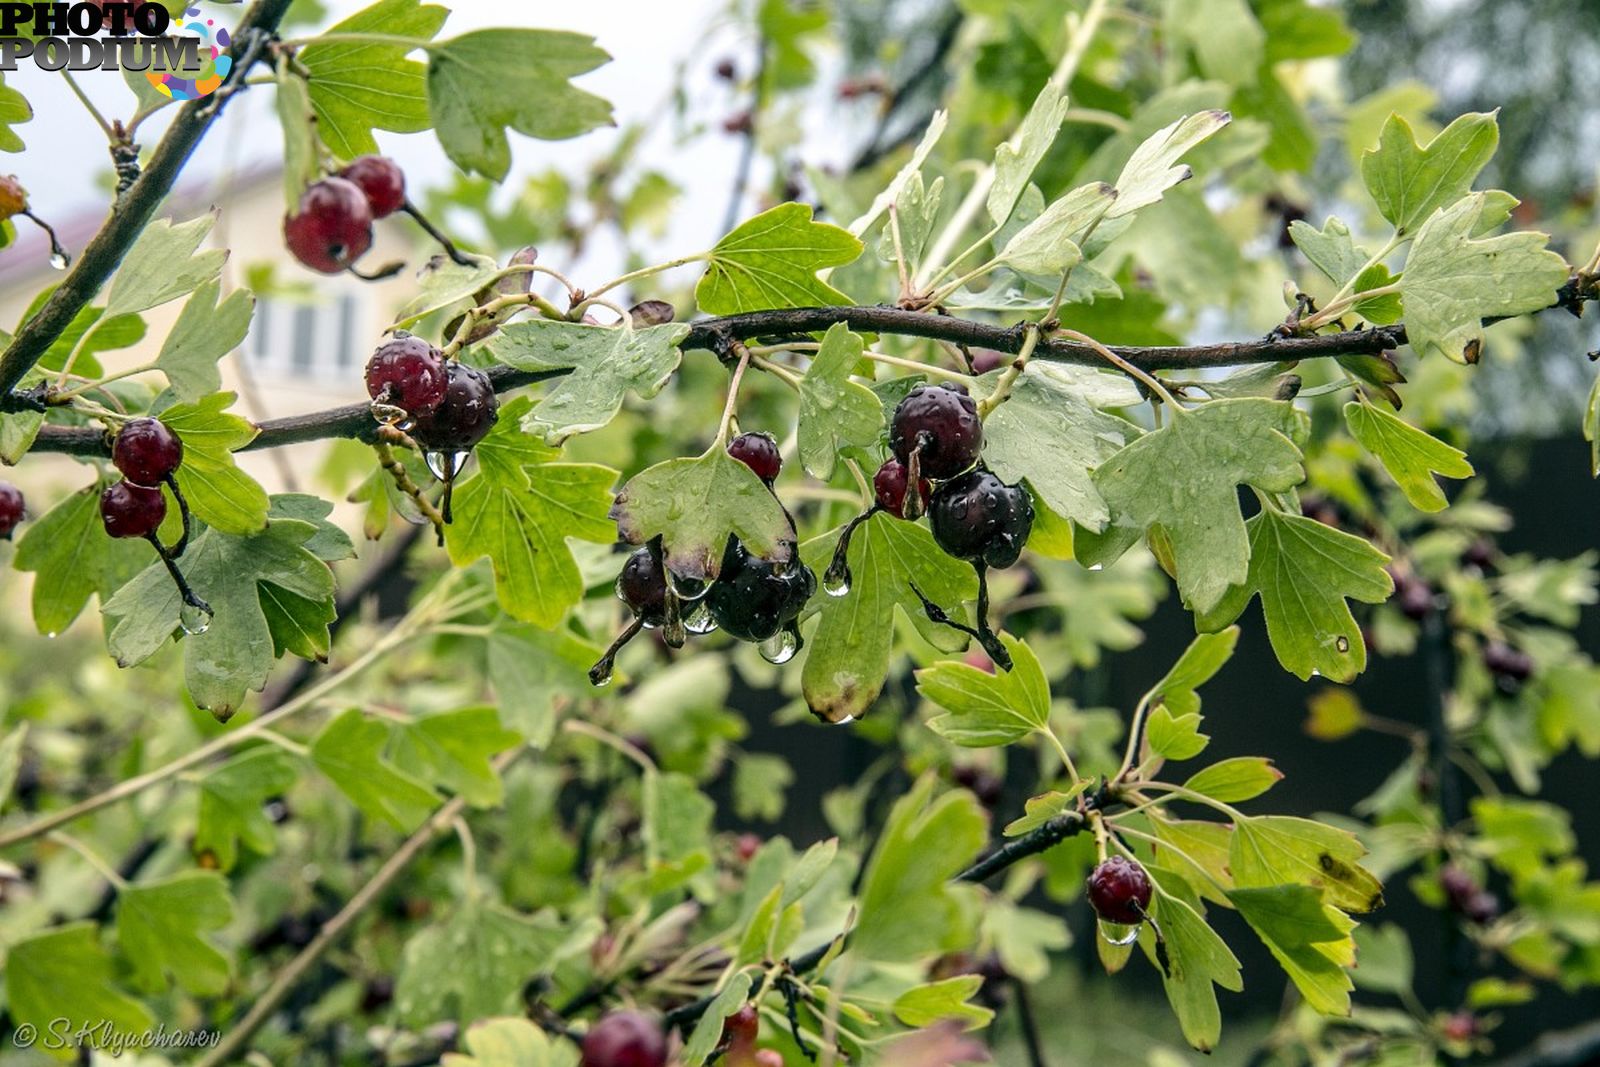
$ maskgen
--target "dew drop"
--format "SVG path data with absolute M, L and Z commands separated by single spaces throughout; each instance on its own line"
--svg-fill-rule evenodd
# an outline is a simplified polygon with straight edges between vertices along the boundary
M 668 568 L 665 572 L 667 583 L 672 592 L 680 599 L 686 601 L 693 601 L 701 599 L 709 592 L 710 584 L 703 579 L 680 575 Z
M 47 639 L 53 639 L 57 638 L 58 634 L 52 631 L 45 635 Z
M 1350 648 L 1350 641 L 1346 636 L 1341 635 L 1336 638 L 1335 647 L 1339 653 L 1347 653 Z
M 853 715 L 847 715 L 842 718 L 832 723 L 831 725 L 838 726 L 846 726 L 854 722 L 857 718 Z
M 764 659 L 773 664 L 784 664 L 794 658 L 801 646 L 801 639 L 796 627 L 791 624 L 759 644 L 759 652 Z
M 607 687 L 613 679 L 614 659 L 608 656 L 603 658 L 589 669 L 588 676 L 591 685 L 597 688 Z
M 1099 936 L 1109 944 L 1113 946 L 1126 946 L 1136 941 L 1139 935 L 1139 925 L 1128 926 L 1099 920 L 1098 925 Z
M 710 610 L 709 605 L 704 598 L 694 603 L 683 617 L 684 627 L 689 633 L 699 635 L 711 633 L 718 629 L 718 625 Z
M 1318 668 L 1313 668 L 1311 672 L 1311 677 L 1323 677 L 1322 672 Z
M 210 627 L 215 613 L 209 609 L 184 603 L 180 608 L 180 626 L 185 633 L 191 636 L 199 636 L 205 634 Z
M 829 596 L 840 597 L 847 595 L 851 588 L 852 576 L 848 565 L 840 565 L 840 561 L 836 561 L 824 574 L 822 583 L 825 591 Z
M 50 263 L 52 268 L 58 271 L 65 271 L 69 266 L 71 261 L 69 256 L 63 252 L 59 251 L 52 253 Z
M 1099 563 L 1096 563 L 1089 566 L 1087 570 L 1094 572 L 1103 571 L 1103 564 Z
M 370 411 L 376 421 L 383 425 L 397 427 L 409 418 L 408 413 L 403 409 L 395 405 L 373 401 L 369 406 Z
M 442 482 L 451 482 L 464 468 L 470 452 L 459 452 L 447 453 L 430 451 L 424 454 L 425 463 L 435 478 Z

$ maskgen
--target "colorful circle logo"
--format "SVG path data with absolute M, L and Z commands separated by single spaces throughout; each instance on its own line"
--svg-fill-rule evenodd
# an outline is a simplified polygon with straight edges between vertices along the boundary
M 178 101 L 185 101 L 205 97 L 218 89 L 231 69 L 231 58 L 222 52 L 232 43 L 228 28 L 216 26 L 213 19 L 200 20 L 201 12 L 197 6 L 186 10 L 186 20 L 181 26 L 181 31 L 199 39 L 203 67 L 191 77 L 184 77 L 182 72 L 167 72 L 149 71 L 144 75 L 154 87 L 164 95 Z

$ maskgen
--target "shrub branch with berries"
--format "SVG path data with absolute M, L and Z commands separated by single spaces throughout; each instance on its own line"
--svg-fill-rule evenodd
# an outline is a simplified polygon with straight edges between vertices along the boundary
M 6 928 L 6 1014 L 14 1029 L 99 1019 L 123 1031 L 205 1017 L 225 1032 L 197 1063 L 329 1055 L 394 1062 L 773 1067 L 805 1061 L 939 1067 L 988 1059 L 975 1031 L 1011 1018 L 1032 1064 L 1056 1053 L 1030 1004 L 1079 923 L 1110 976 L 1142 958 L 1170 1000 L 1172 1037 L 1209 1052 L 1223 1039 L 1219 991 L 1241 992 L 1247 976 L 1224 934 L 1257 938 L 1282 968 L 1248 981 L 1296 991 L 1259 1053 L 1303 1062 L 1468 1054 L 1538 980 L 1593 986 L 1600 931 L 1561 916 L 1594 900 L 1564 813 L 1537 799 L 1541 769 L 1570 748 L 1600 755 L 1600 671 L 1568 634 L 1595 593 L 1594 562 L 1509 557 L 1493 544 L 1504 517 L 1481 498 L 1448 402 L 1403 419 L 1407 376 L 1457 391 L 1499 342 L 1491 325 L 1600 298 L 1600 253 L 1575 266 L 1513 220 L 1511 194 L 1474 187 L 1499 142 L 1495 114 L 1465 114 L 1428 138 L 1397 114 L 1375 129 L 1343 196 L 1352 219 L 1293 223 L 1251 271 L 1214 214 L 1288 181 L 1263 99 L 1313 127 L 1275 70 L 1349 45 L 1337 13 L 1298 3 L 1239 7 L 1262 41 L 1296 33 L 1248 90 L 1211 81 L 1195 27 L 1118 18 L 1105 0 L 1079 5 L 1051 39 L 1054 73 L 1013 101 L 935 111 L 914 147 L 875 147 L 848 176 L 814 175 L 824 219 L 792 189 L 704 250 L 589 282 L 565 269 L 603 229 L 624 239 L 671 182 L 638 168 L 634 127 L 582 192 L 537 181 L 510 215 L 488 193 L 510 171 L 510 133 L 567 140 L 611 122 L 611 106 L 572 83 L 608 58 L 587 36 L 517 27 L 442 36 L 447 10 L 418 0 L 382 0 L 315 35 L 290 36 L 287 0 L 257 0 L 241 16 L 222 89 L 188 104 L 141 95 L 104 128 L 119 178 L 115 211 L 82 250 L 51 245 L 62 282 L 40 294 L 0 355 L 0 460 L 74 455 L 83 471 L 66 496 L 0 484 L 4 563 L 31 578 L 31 620 L 40 635 L 103 642 L 134 699 L 115 701 L 117 752 L 92 753 L 76 690 L 16 703 L 0 745 L 0 896 L 38 902 Z M 227 282 L 213 214 L 157 219 L 188 158 L 238 93 L 274 91 L 284 139 L 284 247 L 310 273 L 412 281 L 365 365 L 366 402 L 267 420 L 222 386 L 253 319 L 254 295 Z M 1308 731 L 1329 743 L 1366 729 L 1407 742 L 1394 777 L 1349 820 L 1255 810 L 1283 776 L 1264 755 L 1210 760 L 1199 689 L 1229 663 L 1243 627 L 1261 628 L 1289 674 L 1347 684 L 1377 655 L 1422 657 L 1436 706 L 1389 715 L 1331 683 L 1311 692 Z M 783 731 L 849 723 L 882 757 L 821 802 L 832 835 L 809 843 L 716 832 L 715 785 L 745 823 L 775 820 L 803 764 L 743 747 L 755 689 L 776 694 Z M 820 14 L 761 20 L 758 72 L 718 60 L 719 90 L 752 94 L 724 129 L 761 153 L 767 117 L 811 81 Z M 1195 639 L 1125 715 L 1073 703 L 1074 674 L 1139 641 L 1137 625 L 1171 589 L 1194 620 Z M 1484 969 L 1433 1007 L 1414 996 L 1405 931 L 1363 924 L 1397 890 L 1441 910 Z M 418 192 L 373 135 L 431 130 L 460 174 L 455 190 Z M 268 493 L 238 453 L 327 441 L 317 491 Z M 377 219 L 415 222 L 413 258 L 369 264 Z M 1204 310 L 1252 340 L 1181 345 L 1178 320 Z M 106 899 L 44 899 L 59 867 L 105 881 Z M 117 359 L 169 305 L 177 318 L 150 363 Z M 31 214 L 24 182 L 0 180 L 0 225 Z M 1287 271 L 1283 318 L 1262 319 L 1259 280 Z M 1238 257 L 1238 280 L 1193 278 L 1218 243 Z M 1231 708 L 1206 728 L 1232 734 L 1279 708 Z M 874 74 L 851 77 L 843 100 L 896 94 Z M 158 114 L 171 122 L 145 157 L 134 138 Z M 1386 1016 L 1357 1010 L 1374 991 L 1401 999 Z M 295 287 L 251 273 L 261 292 L 292 300 Z

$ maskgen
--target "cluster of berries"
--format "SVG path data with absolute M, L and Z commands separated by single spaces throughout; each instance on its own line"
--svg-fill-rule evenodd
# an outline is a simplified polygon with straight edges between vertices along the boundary
M 1500 913 L 1500 900 L 1494 893 L 1484 888 L 1470 873 L 1455 865 L 1447 865 L 1440 868 L 1438 875 L 1438 882 L 1445 895 L 1448 907 L 1472 923 L 1482 926 L 1492 922 Z
M 659 538 L 634 551 L 625 562 L 616 584 L 617 596 L 628 606 L 634 618 L 589 672 L 590 681 L 597 686 L 608 684 L 617 652 L 643 629 L 660 629 L 664 640 L 672 647 L 681 647 L 689 633 L 704 634 L 719 629 L 740 641 L 759 644 L 763 656 L 775 664 L 789 661 L 802 646 L 797 619 L 817 588 L 814 572 L 800 561 L 797 543 L 788 541 L 788 560 L 774 563 L 751 552 L 736 536 L 726 543 L 717 580 L 707 583 L 670 574 L 664 565 Z M 750 432 L 735 437 L 727 446 L 728 453 L 751 469 L 771 490 L 783 466 L 776 440 L 770 434 Z
M 306 267 L 325 274 L 336 274 L 348 270 L 373 244 L 373 221 L 407 208 L 404 173 L 395 161 L 385 156 L 362 156 L 334 175 L 311 183 L 302 195 L 295 212 L 285 217 L 284 232 L 288 249 Z
M 947 554 L 972 564 L 980 577 L 977 627 L 960 624 L 912 586 L 930 618 L 974 636 L 997 665 L 1008 670 L 1012 662 L 1003 644 L 988 626 L 986 569 L 1011 567 L 1017 561 L 1033 527 L 1034 511 L 1030 495 L 1022 486 L 1008 485 L 981 464 L 983 425 L 975 401 L 961 384 L 917 385 L 901 400 L 891 419 L 889 444 L 892 455 L 874 475 L 875 506 L 844 528 L 823 584 L 830 594 L 841 595 L 850 588 L 848 550 L 852 534 L 859 524 L 879 512 L 912 522 L 926 512 L 935 541 Z
M 603 1015 L 586 1033 L 582 1042 L 580 1067 L 665 1067 L 669 1061 L 669 1045 L 666 1033 L 657 1017 L 640 1011 L 622 1010 Z M 747 1003 L 725 1020 L 720 1041 L 710 1060 L 728 1067 L 783 1067 L 782 1054 L 770 1049 L 758 1049 L 759 1014 L 755 1006 Z

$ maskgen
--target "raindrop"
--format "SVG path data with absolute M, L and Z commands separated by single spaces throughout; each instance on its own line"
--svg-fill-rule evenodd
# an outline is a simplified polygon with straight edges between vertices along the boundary
M 424 454 L 425 463 L 435 478 L 442 482 L 452 482 L 465 465 L 470 453 L 462 452 L 447 453 L 430 451 Z
M 699 635 L 711 633 L 718 629 L 718 625 L 710 610 L 707 602 L 703 599 L 694 602 L 683 618 L 684 627 L 689 633 Z
M 835 560 L 823 576 L 823 587 L 828 596 L 839 597 L 847 595 L 851 588 L 852 576 L 849 567 L 843 564 L 843 560 Z
M 53 640 L 58 636 L 57 632 L 52 631 L 46 634 L 47 639 Z
M 611 656 L 607 656 L 595 664 L 588 672 L 589 680 L 594 687 L 601 688 L 608 686 L 613 679 L 613 670 L 614 662 Z
M 180 607 L 180 626 L 185 633 L 191 636 L 199 636 L 205 634 L 210 628 L 214 615 L 211 609 L 185 603 Z
M 1347 653 L 1350 648 L 1350 641 L 1346 636 L 1341 635 L 1337 637 L 1335 645 L 1339 653 Z
M 845 726 L 854 722 L 856 718 L 854 715 L 847 715 L 831 724 L 837 726 Z
M 369 406 L 370 411 L 376 421 L 383 425 L 397 427 L 409 418 L 408 413 L 403 409 L 394 405 L 374 401 Z
M 796 627 L 791 624 L 759 644 L 759 652 L 764 659 L 773 664 L 783 664 L 794 658 L 801 646 L 801 639 Z
M 709 590 L 711 584 L 703 579 L 680 575 L 668 568 L 665 572 L 668 586 L 679 599 L 686 601 L 694 601 L 703 598 Z
M 1130 926 L 1102 921 L 1098 925 L 1099 934 L 1104 941 L 1113 946 L 1126 946 L 1136 941 L 1139 935 L 1139 929 L 1137 925 Z
M 1311 672 L 1311 677 L 1323 677 L 1322 672 L 1318 668 L 1313 668 Z
M 1097 572 L 1103 570 L 1103 564 L 1099 563 L 1095 563 L 1087 567 L 1089 571 Z
M 52 268 L 58 271 L 63 271 L 67 269 L 71 262 L 70 257 L 63 252 L 57 251 L 52 254 L 50 260 L 50 264 Z

